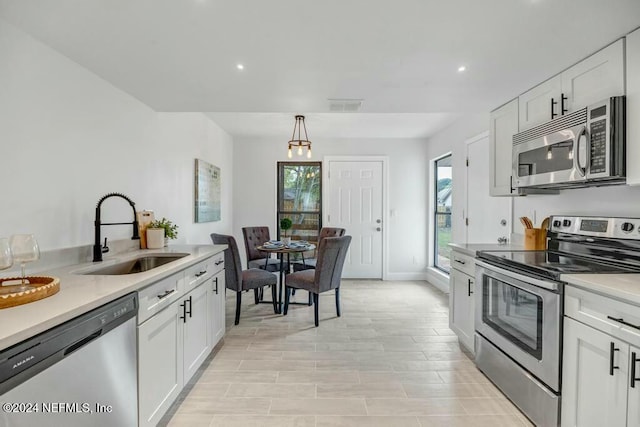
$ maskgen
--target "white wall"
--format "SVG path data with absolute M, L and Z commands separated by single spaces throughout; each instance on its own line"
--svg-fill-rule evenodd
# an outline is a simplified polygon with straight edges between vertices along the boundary
M 158 217 L 164 216 L 179 224 L 179 242 L 210 243 L 209 232 L 230 232 L 232 223 L 232 139 L 201 113 L 158 113 L 60 54 L 4 21 L 0 20 L 0 158 L 0 236 L 26 232 L 35 234 L 43 250 L 92 244 L 95 204 L 102 195 L 109 192 L 122 192 L 131 197 L 139 210 L 152 208 Z M 222 168 L 222 222 L 193 224 L 193 190 L 194 160 L 196 156 Z M 103 221 L 125 221 L 133 217 L 130 208 L 117 198 L 103 203 Z M 103 227 L 103 235 L 111 239 L 131 237 L 131 227 Z
M 394 212 L 393 218 L 387 211 L 385 221 L 389 238 L 389 279 L 407 279 L 424 278 L 426 264 L 427 208 L 427 148 L 425 140 L 413 139 L 342 139 L 318 140 L 313 139 L 313 161 L 321 161 L 324 156 L 369 155 L 388 156 L 389 184 L 389 210 Z M 242 248 L 242 226 L 268 225 L 274 238 L 276 230 L 276 173 L 278 161 L 287 161 L 287 134 L 278 139 L 235 139 L 234 164 L 234 234 Z

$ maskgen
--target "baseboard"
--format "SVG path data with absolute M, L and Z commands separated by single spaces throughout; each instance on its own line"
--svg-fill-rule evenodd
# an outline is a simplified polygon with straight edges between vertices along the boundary
M 428 280 L 426 272 L 414 272 L 410 273 L 387 273 L 386 280 L 403 281 L 419 280 L 424 281 Z
M 440 290 L 445 293 L 449 294 L 449 276 L 442 272 L 433 268 L 429 268 L 426 274 L 426 280 Z

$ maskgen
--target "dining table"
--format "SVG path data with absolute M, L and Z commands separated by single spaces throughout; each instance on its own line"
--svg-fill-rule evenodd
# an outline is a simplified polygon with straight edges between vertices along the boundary
M 267 253 L 269 255 L 265 259 L 265 270 L 267 267 L 270 254 L 276 254 L 280 261 L 279 276 L 279 288 L 277 294 L 277 310 L 278 314 L 282 313 L 283 288 L 286 280 L 286 276 L 284 258 L 286 254 L 287 260 L 286 266 L 290 266 L 290 258 L 291 254 L 302 253 L 313 250 L 317 247 L 313 244 L 303 245 L 304 244 L 284 245 L 276 245 L 266 243 L 256 247 L 257 250 Z M 290 304 L 310 305 L 307 303 L 290 302 Z M 304 264 L 304 255 L 302 255 L 302 261 Z

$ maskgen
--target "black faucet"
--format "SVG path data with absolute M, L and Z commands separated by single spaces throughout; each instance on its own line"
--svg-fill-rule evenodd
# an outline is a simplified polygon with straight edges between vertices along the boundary
M 98 202 L 96 208 L 96 214 L 94 223 L 95 225 L 95 240 L 93 248 L 93 262 L 97 262 L 102 261 L 102 256 L 103 252 L 107 252 L 109 250 L 106 246 L 106 238 L 104 249 L 101 245 L 101 237 L 100 230 L 102 225 L 118 225 L 133 224 L 133 231 L 132 240 L 137 240 L 140 238 L 138 232 L 138 222 L 136 216 L 135 203 L 130 198 L 123 194 L 119 193 L 109 193 L 102 197 Z M 101 205 L 105 200 L 112 197 L 119 197 L 125 199 L 131 206 L 133 210 L 133 222 L 105 223 L 101 223 L 101 217 L 100 213 Z

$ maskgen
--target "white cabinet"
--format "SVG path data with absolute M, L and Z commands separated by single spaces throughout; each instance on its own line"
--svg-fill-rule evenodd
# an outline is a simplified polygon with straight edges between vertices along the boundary
M 563 359 L 562 427 L 579 427 L 626 426 L 627 389 L 629 345 L 593 328 L 569 318 L 565 318 L 564 325 Z
M 522 131 L 560 116 L 612 96 L 625 95 L 624 40 L 621 39 L 599 51 L 559 74 L 535 87 L 519 97 L 519 130 Z
M 474 278 L 472 275 L 475 268 L 475 264 L 474 259 L 466 255 L 452 250 L 451 257 L 450 283 L 449 306 L 450 310 L 449 317 L 450 328 L 458 335 L 459 342 L 474 354 L 474 309 L 475 305 L 474 296 Z
M 489 186 L 490 196 L 507 196 L 514 195 L 514 191 L 512 185 L 512 138 L 514 134 L 518 132 L 518 99 L 515 99 L 490 113 L 489 142 Z
M 225 272 L 221 271 L 214 276 L 206 285 L 208 294 L 207 295 L 209 308 L 208 310 L 209 318 L 208 323 L 210 327 L 209 340 L 209 345 L 212 350 L 223 337 L 225 330 Z
M 640 310 L 638 306 L 570 286 L 565 286 L 565 307 L 563 349 L 563 367 L 562 426 L 640 426 Z
M 626 144 L 627 156 L 626 160 L 627 176 L 627 184 L 632 185 L 640 185 L 640 29 L 630 34 L 626 37 L 626 63 L 627 93 L 627 137 Z
M 183 323 L 183 373 L 184 383 L 188 382 L 208 355 L 210 350 L 209 341 L 208 308 L 207 299 L 208 283 L 204 283 L 196 288 L 185 296 L 181 304 L 183 311 L 181 318 Z
M 139 326 L 138 331 L 138 373 L 139 426 L 155 426 L 165 413 L 182 390 L 183 382 L 183 359 L 182 342 L 183 324 L 180 318 L 182 313 L 181 302 L 177 301 Z

